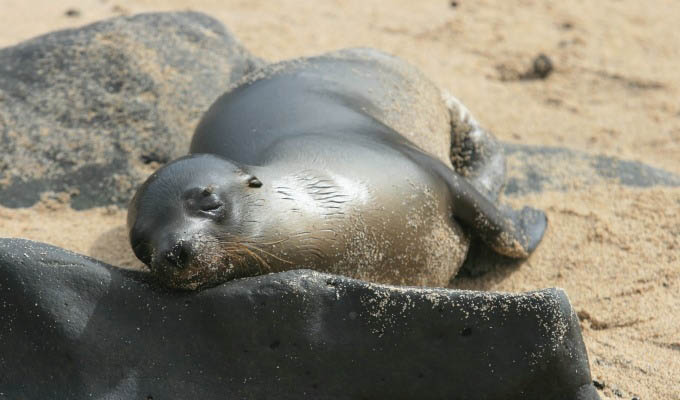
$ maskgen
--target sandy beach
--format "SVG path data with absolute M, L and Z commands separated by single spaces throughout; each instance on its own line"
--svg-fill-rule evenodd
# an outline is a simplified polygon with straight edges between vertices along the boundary
M 71 0 L 67 2 L 3 0 L 0 13 L 0 46 L 5 47 L 54 30 L 79 26 L 109 17 L 155 11 L 192 9 L 219 19 L 256 56 L 272 61 L 316 54 L 335 49 L 358 46 L 374 47 L 399 56 L 415 65 L 442 88 L 458 96 L 485 127 L 504 142 L 561 147 L 643 163 L 680 175 L 680 83 L 678 72 L 680 61 L 680 2 L 669 0 L 646 2 L 625 0 L 553 2 L 533 0 L 383 1 L 349 0 L 321 1 L 283 0 L 276 2 L 233 0 Z M 580 317 L 594 380 L 600 384 L 602 398 L 680 399 L 680 187 L 633 188 L 611 183 L 585 186 L 577 183 L 568 191 L 556 191 L 511 198 L 513 205 L 530 204 L 547 212 L 550 224 L 544 241 L 532 257 L 519 266 L 495 271 L 478 278 L 455 279 L 453 287 L 478 290 L 525 291 L 548 287 L 564 287 Z M 46 196 L 36 207 L 20 209 L 0 208 L 0 236 L 28 238 L 57 245 L 123 267 L 142 268 L 128 247 L 125 224 L 126 210 L 112 206 L 80 211 L 72 210 L 62 196 Z M 539 53 L 549 56 L 555 69 L 546 79 L 518 80 Z

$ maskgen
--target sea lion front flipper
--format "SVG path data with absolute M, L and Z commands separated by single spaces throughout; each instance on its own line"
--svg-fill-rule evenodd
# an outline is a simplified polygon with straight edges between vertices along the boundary
M 436 175 L 441 178 L 450 190 L 452 201 L 453 217 L 471 229 L 473 234 L 479 237 L 496 252 L 512 258 L 527 258 L 540 242 L 547 226 L 547 218 L 542 211 L 527 206 L 517 212 L 508 206 L 499 206 L 485 196 L 463 177 L 457 174 L 442 162 L 412 146 L 406 145 L 403 152 L 424 168 L 428 168 Z
M 512 220 L 515 227 L 519 227 L 519 231 L 526 237 L 526 249 L 529 254 L 534 251 L 542 239 L 546 228 L 547 228 L 547 219 L 546 214 L 542 211 L 529 206 L 525 206 L 520 210 L 515 210 L 506 205 L 501 205 L 500 208 L 501 212 L 506 215 Z

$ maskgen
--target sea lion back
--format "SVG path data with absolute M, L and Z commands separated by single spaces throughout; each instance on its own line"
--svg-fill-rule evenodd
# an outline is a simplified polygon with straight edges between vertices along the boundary
M 260 154 L 283 137 L 294 135 L 336 135 L 348 132 L 374 132 L 375 129 L 360 129 L 361 125 L 371 127 L 378 121 L 404 137 L 423 150 L 450 165 L 449 156 L 451 140 L 450 116 L 439 90 L 414 67 L 390 55 L 372 49 L 351 49 L 333 52 L 316 57 L 286 61 L 266 66 L 247 76 L 232 89 L 218 99 L 204 116 L 194 133 L 190 153 L 214 153 L 241 163 L 257 163 Z

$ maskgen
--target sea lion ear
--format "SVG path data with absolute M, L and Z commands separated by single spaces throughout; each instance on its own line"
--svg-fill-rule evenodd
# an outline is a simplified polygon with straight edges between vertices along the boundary
M 255 176 L 250 176 L 247 181 L 249 187 L 256 188 L 258 188 L 262 186 L 263 185 L 261 181 Z

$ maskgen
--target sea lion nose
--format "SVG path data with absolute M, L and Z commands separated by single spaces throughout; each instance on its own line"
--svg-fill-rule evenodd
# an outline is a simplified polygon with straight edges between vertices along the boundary
M 166 252 L 165 257 L 169 264 L 180 269 L 185 268 L 187 263 L 190 258 L 191 254 L 191 248 L 189 243 L 182 240 L 179 240 L 170 250 Z

